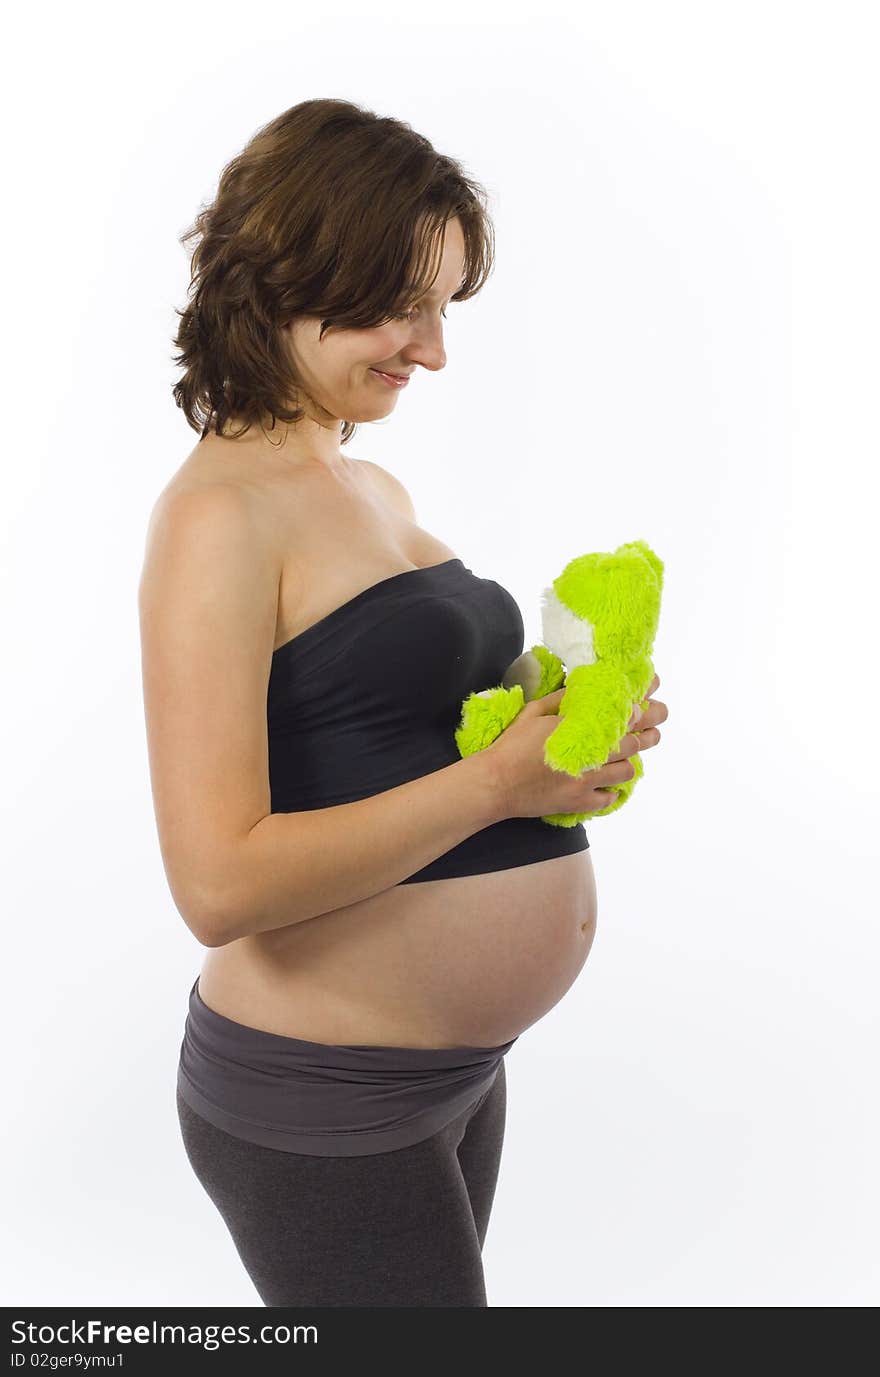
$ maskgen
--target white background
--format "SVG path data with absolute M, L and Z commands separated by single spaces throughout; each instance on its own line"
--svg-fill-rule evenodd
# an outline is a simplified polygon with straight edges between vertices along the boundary
M 173 403 L 173 333 L 189 279 L 183 234 L 224 166 L 266 120 L 306 98 L 335 95 L 406 120 L 488 187 L 497 238 L 497 269 L 478 299 L 449 310 L 446 369 L 418 375 L 386 423 L 361 427 L 347 452 L 388 466 L 411 490 L 421 524 L 518 597 L 529 643 L 539 637 L 539 591 L 572 555 L 644 537 L 667 565 L 655 663 L 670 718 L 629 806 L 588 826 L 601 908 L 595 947 L 577 983 L 508 1056 L 508 1131 L 484 1259 L 490 1306 L 869 1306 L 878 1303 L 876 807 L 878 346 L 877 38 L 871 4 L 485 4 L 213 3 L 45 6 L 19 13 L 5 70 L 3 619 L 8 655 L 3 684 L 4 999 L 4 1300 L 7 1305 L 261 1305 L 222 1221 L 191 1171 L 178 1132 L 173 1089 L 187 996 L 204 954 L 171 902 L 155 835 L 142 708 L 136 590 L 150 505 L 197 438 Z

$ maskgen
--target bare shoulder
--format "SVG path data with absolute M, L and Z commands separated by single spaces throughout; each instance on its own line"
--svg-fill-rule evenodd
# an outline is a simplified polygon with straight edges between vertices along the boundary
M 246 533 L 268 555 L 275 551 L 278 519 L 283 510 L 270 478 L 258 467 L 249 465 L 236 455 L 219 447 L 213 450 L 209 441 L 203 441 L 179 466 L 156 497 L 150 519 L 150 526 L 165 519 L 183 520 L 187 516 L 196 521 L 238 522 L 242 535 Z
M 255 506 L 262 499 L 266 484 L 265 477 L 237 455 L 221 447 L 213 448 L 208 440 L 203 442 L 190 453 L 172 475 L 158 496 L 157 505 L 202 493 L 227 494 L 226 501 L 229 505 L 236 499 L 242 508 L 249 502 Z M 222 504 L 224 497 L 215 497 L 214 501 Z
M 415 523 L 417 519 L 413 503 L 410 495 L 404 484 L 392 473 L 375 462 L 367 460 L 357 461 L 370 475 L 387 500 L 404 516 Z
M 176 525 L 182 528 L 184 522 L 203 527 L 210 523 L 225 524 L 227 532 L 235 522 L 243 531 L 256 532 L 257 509 L 244 490 L 234 483 L 218 480 L 200 483 L 188 483 L 172 480 L 157 494 L 149 514 L 147 530 L 148 538 L 155 538 L 156 532 Z
M 237 568 L 242 587 L 262 605 L 269 592 L 276 600 L 281 571 L 278 547 L 268 515 L 271 511 L 259 484 L 247 475 L 243 465 L 232 462 L 210 462 L 207 449 L 192 452 L 171 476 L 155 498 L 147 518 L 140 583 L 141 612 L 153 607 L 164 619 L 167 601 L 179 602 L 181 595 L 176 583 L 184 578 L 188 595 L 196 596 L 196 585 L 207 595 L 224 570 L 229 578 Z

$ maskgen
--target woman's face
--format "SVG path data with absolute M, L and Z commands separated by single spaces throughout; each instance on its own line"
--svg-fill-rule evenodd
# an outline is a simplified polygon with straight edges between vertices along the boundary
M 405 318 L 397 318 L 372 329 L 329 330 L 319 341 L 320 319 L 313 317 L 297 318 L 286 327 L 298 379 L 306 395 L 296 399 L 318 423 L 336 426 L 341 419 L 365 423 L 385 417 L 392 411 L 402 387 L 392 386 L 377 375 L 377 371 L 412 377 L 418 366 L 434 371 L 446 366 L 442 321 L 449 299 L 461 284 L 464 268 L 464 238 L 458 218 L 447 221 L 442 258 L 437 277 L 429 292 L 411 307 Z

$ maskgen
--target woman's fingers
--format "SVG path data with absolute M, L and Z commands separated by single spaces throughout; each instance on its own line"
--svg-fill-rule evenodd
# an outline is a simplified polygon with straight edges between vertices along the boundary
M 633 712 L 627 727 L 634 727 L 641 721 L 644 728 L 655 725 L 664 720 L 668 713 L 664 704 L 659 704 L 650 699 L 650 695 L 655 692 L 660 682 L 659 677 L 655 674 L 644 698 L 649 701 L 646 709 L 642 709 L 639 702 L 633 705 Z
M 660 700 L 651 699 L 639 721 L 638 730 L 642 731 L 648 728 L 654 728 L 668 719 L 668 706 Z
M 651 699 L 650 695 L 659 685 L 659 677 L 655 674 L 646 696 L 647 707 L 643 710 L 638 703 L 633 705 L 633 713 L 628 723 L 628 733 L 619 744 L 618 751 L 609 759 L 619 759 L 655 746 L 661 739 L 658 724 L 666 721 L 668 717 L 668 706 L 660 700 Z
M 656 727 L 651 727 L 637 733 L 627 733 L 620 742 L 617 749 L 608 756 L 606 763 L 630 757 L 658 744 L 661 735 Z

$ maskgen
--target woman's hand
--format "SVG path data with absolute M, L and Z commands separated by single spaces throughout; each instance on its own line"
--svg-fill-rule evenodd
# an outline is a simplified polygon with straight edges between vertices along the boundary
M 655 724 L 666 720 L 668 712 L 665 704 L 652 699 L 643 714 L 635 704 L 629 726 L 639 725 L 639 731 L 628 731 L 603 765 L 584 771 L 574 777 L 548 766 L 544 760 L 544 745 L 548 736 L 559 726 L 558 710 L 567 688 L 563 687 L 540 698 L 527 702 L 518 715 L 491 745 L 478 755 L 482 756 L 480 768 L 491 769 L 501 808 L 500 817 L 537 817 L 556 812 L 593 812 L 606 807 L 616 794 L 615 786 L 634 778 L 635 769 L 629 757 L 658 743 L 661 735 Z M 656 675 L 645 698 L 660 685 Z
M 639 742 L 638 751 L 658 744 L 660 738 L 660 733 L 656 725 L 668 719 L 668 709 L 666 704 L 659 700 L 652 699 L 651 694 L 659 687 L 660 681 L 656 673 L 646 696 L 648 706 L 644 713 L 636 704 L 628 724 L 628 728 L 638 728 L 630 733 L 637 737 Z M 622 758 L 620 755 L 608 758 Z M 625 746 L 625 739 L 620 744 Z M 627 756 L 633 752 L 627 751 Z

